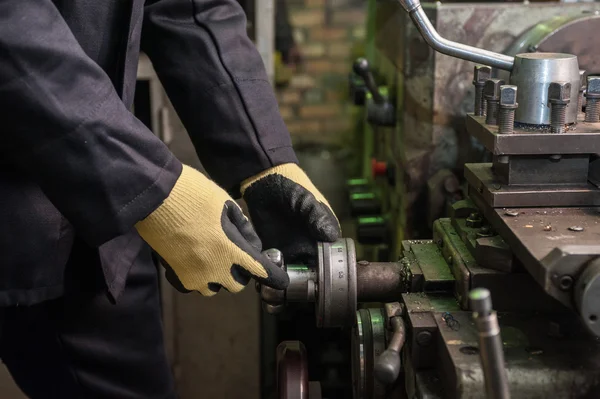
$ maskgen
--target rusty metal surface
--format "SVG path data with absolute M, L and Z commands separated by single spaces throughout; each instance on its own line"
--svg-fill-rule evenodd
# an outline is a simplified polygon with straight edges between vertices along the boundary
M 600 205 L 600 190 L 595 186 L 589 183 L 558 186 L 543 185 L 531 186 L 509 186 L 503 184 L 492 174 L 492 163 L 483 163 L 479 164 L 465 164 L 465 177 L 470 186 L 469 195 L 479 194 L 483 202 L 480 206 L 489 206 L 494 208 L 517 207 L 582 206 L 591 206 Z
M 461 173 L 460 164 L 484 161 L 482 148 L 469 137 L 464 128 L 464 115 L 473 110 L 474 90 L 472 83 L 473 64 L 434 52 L 424 42 L 399 3 L 392 1 L 378 1 L 375 16 L 376 31 L 374 40 L 377 50 L 374 55 L 376 67 L 391 90 L 397 103 L 399 127 L 387 143 L 400 171 L 395 196 L 402 199 L 394 204 L 399 208 L 390 210 L 406 233 L 405 238 L 420 237 L 428 227 L 426 212 L 420 212 L 421 204 L 427 200 L 425 193 L 428 179 L 441 169 L 449 169 Z M 558 16 L 581 15 L 582 11 L 594 11 L 598 6 L 592 3 L 537 3 L 533 4 L 483 3 L 429 3 L 424 6 L 434 26 L 444 38 L 502 53 L 519 37 L 536 25 Z M 561 41 L 561 51 L 581 29 L 575 23 L 555 38 L 544 42 L 546 51 Z M 600 51 L 589 51 L 589 66 L 600 62 Z M 573 50 L 566 51 L 579 55 L 578 51 L 584 51 L 583 47 L 573 44 Z M 592 39 L 585 46 L 593 46 Z
M 578 61 L 580 69 L 585 70 L 590 75 L 600 74 L 600 57 L 597 50 L 596 39 L 596 34 L 600 29 L 600 16 L 593 12 L 586 11 L 575 15 L 557 15 L 544 23 L 534 27 L 516 39 L 514 43 L 506 49 L 505 53 L 509 55 L 535 51 L 540 52 L 547 52 L 568 53 L 578 55 Z
M 491 152 L 496 155 L 524 155 L 547 154 L 593 154 L 600 153 L 600 124 L 583 122 L 583 114 L 581 114 L 580 119 L 576 127 L 562 134 L 541 133 L 527 129 L 516 127 L 513 134 L 498 134 L 496 126 L 485 125 L 485 117 L 479 117 L 471 115 L 467 115 L 465 128 Z
M 549 326 L 552 319 L 531 314 L 504 313 L 499 315 L 506 365 L 511 393 L 513 399 L 549 398 L 597 398 L 600 394 L 600 346 L 598 342 L 573 326 L 569 336 L 558 339 L 549 335 Z M 469 312 L 452 312 L 452 317 L 460 323 L 461 329 L 452 329 L 442 320 L 443 313 L 434 313 L 439 332 L 438 349 L 438 374 L 441 378 L 444 389 L 445 397 L 465 399 L 485 399 L 483 375 L 479 360 L 477 333 Z
M 576 278 L 588 262 L 600 256 L 600 213 L 597 207 L 569 208 L 526 208 L 494 209 L 484 204 L 479 195 L 475 193 L 472 197 L 475 203 L 479 204 L 487 220 L 503 238 L 531 276 L 547 293 L 568 307 L 574 307 L 572 291 L 572 287 L 561 288 L 560 282 L 563 277 L 567 276 L 572 280 Z

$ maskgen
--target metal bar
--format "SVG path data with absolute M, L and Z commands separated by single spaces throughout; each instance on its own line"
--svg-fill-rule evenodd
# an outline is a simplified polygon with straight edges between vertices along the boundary
M 455 42 L 446 39 L 440 36 L 433 26 L 422 8 L 419 0 L 398 0 L 409 14 L 425 41 L 435 50 L 446 55 L 508 71 L 512 70 L 514 62 L 514 57 L 504 55 Z

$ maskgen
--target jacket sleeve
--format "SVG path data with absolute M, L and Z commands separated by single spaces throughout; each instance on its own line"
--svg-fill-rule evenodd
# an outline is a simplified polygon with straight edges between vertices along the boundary
M 170 191 L 181 171 L 181 165 L 163 143 L 138 121 L 122 103 L 107 75 L 85 54 L 51 0 L 0 1 L 0 113 L 3 125 L 0 147 L 0 167 L 16 169 L 25 178 L 38 184 L 57 209 L 70 221 L 79 235 L 91 244 L 98 245 L 131 229 L 133 225 L 157 208 Z
M 149 0 L 146 4 L 144 23 L 142 31 L 142 49 L 150 58 L 161 81 L 191 137 L 202 164 L 213 179 L 233 195 L 238 196 L 239 182 L 270 167 L 284 163 L 297 162 L 288 132 L 280 115 L 273 90 L 268 80 L 260 55 L 246 33 L 246 18 L 240 5 L 234 0 Z

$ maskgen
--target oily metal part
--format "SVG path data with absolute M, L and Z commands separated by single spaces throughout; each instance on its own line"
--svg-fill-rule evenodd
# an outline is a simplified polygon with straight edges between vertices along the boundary
M 508 313 L 500 314 L 499 320 L 503 343 L 506 370 L 512 399 L 551 398 L 598 398 L 600 394 L 600 347 L 594 338 L 578 327 L 576 321 L 572 319 L 564 321 L 568 334 L 559 340 L 550 334 L 550 319 L 535 313 Z M 487 399 L 484 387 L 484 377 L 479 357 L 478 333 L 470 312 L 456 311 L 451 314 L 460 324 L 460 329 L 452 329 L 444 322 L 442 313 L 434 313 L 439 333 L 438 348 L 435 361 L 445 397 L 461 399 Z
M 356 257 L 354 243 L 351 239 L 342 239 L 332 243 L 318 243 L 318 255 L 319 259 L 318 276 L 318 287 L 316 307 L 317 321 L 317 327 L 340 327 L 352 325 L 355 317 L 357 299 L 356 270 Z
M 555 154 L 595 154 L 600 153 L 600 130 L 597 123 L 587 123 L 583 121 L 583 114 L 581 114 L 576 128 L 561 134 L 554 134 L 538 129 L 526 129 L 520 126 L 516 127 L 513 134 L 506 135 L 498 133 L 496 128 L 485 125 L 484 118 L 471 115 L 466 116 L 466 126 L 467 130 L 495 155 L 538 155 Z
M 354 399 L 381 399 L 385 398 L 386 390 L 385 385 L 376 380 L 373 373 L 375 363 L 380 355 L 386 350 L 385 333 L 385 317 L 383 309 L 379 308 L 370 308 L 366 309 L 361 309 L 356 312 L 356 317 L 357 321 L 352 334 L 352 370 L 354 390 Z
M 473 194 L 472 198 L 476 205 L 480 206 L 487 220 L 502 237 L 529 273 L 543 289 L 547 293 L 569 307 L 575 308 L 572 292 L 561 287 L 562 276 L 574 277 L 579 275 L 587 263 L 600 255 L 600 245 L 598 239 L 600 235 L 600 214 L 596 207 L 568 208 L 517 208 L 511 209 L 520 214 L 516 217 L 510 216 L 502 209 L 493 209 L 485 204 L 477 194 Z M 575 225 L 583 227 L 583 231 L 575 232 L 568 228 Z M 543 227 L 549 224 L 553 227 L 550 231 Z
M 283 399 L 309 399 L 309 386 L 308 363 L 306 349 L 301 341 L 284 341 L 277 346 L 277 382 L 278 398 Z

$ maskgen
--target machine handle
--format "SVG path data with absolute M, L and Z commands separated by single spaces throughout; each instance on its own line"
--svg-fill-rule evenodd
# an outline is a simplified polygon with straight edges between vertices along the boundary
M 390 322 L 393 329 L 393 334 L 387 349 L 379 356 L 374 368 L 374 376 L 381 382 L 385 384 L 391 384 L 395 382 L 399 375 L 401 366 L 400 356 L 400 352 L 405 342 L 406 334 L 405 324 L 401 316 L 397 316 L 390 319 Z
M 353 71 L 365 81 L 365 85 L 371 94 L 373 99 L 376 104 L 381 105 L 385 103 L 385 99 L 380 93 L 372 73 L 370 70 L 369 63 L 366 59 L 361 57 L 356 60 L 353 65 Z
M 440 36 L 431 23 L 421 5 L 419 0 L 398 0 L 411 18 L 424 39 L 433 49 L 441 53 L 454 57 L 508 71 L 512 71 L 514 63 L 514 57 L 509 56 L 451 41 Z

